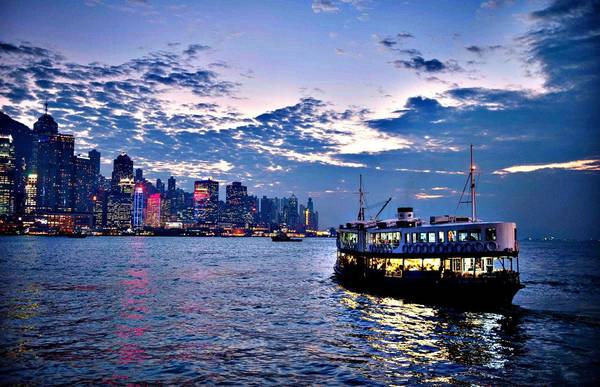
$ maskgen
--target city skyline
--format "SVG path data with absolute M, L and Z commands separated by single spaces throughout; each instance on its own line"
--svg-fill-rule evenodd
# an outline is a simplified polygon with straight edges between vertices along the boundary
M 600 157 L 598 138 L 598 33 L 598 1 L 484 1 L 455 6 L 450 2 L 429 3 L 322 0 L 284 3 L 237 3 L 226 10 L 214 4 L 108 1 L 39 3 L 10 1 L 3 4 L 0 55 L 3 59 L 0 103 L 3 112 L 32 128 L 47 100 L 62 133 L 74 135 L 76 153 L 97 148 L 103 155 L 102 174 L 109 176 L 111 160 L 125 150 L 149 178 L 166 182 L 172 173 L 191 192 L 195 181 L 210 176 L 219 181 L 245 181 L 251 190 L 272 197 L 291 193 L 319 200 L 322 224 L 332 226 L 356 217 L 358 175 L 364 175 L 370 204 L 394 197 L 384 215 L 392 218 L 396 206 L 411 205 L 421 217 L 453 213 L 468 170 L 468 144 L 475 143 L 479 180 L 478 212 L 484 220 L 515 220 L 525 235 L 586 239 L 599 237 L 592 223 L 598 208 Z

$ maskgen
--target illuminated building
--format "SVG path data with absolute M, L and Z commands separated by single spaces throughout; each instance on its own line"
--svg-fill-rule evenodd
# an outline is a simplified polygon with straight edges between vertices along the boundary
M 79 155 L 75 157 L 75 180 L 76 184 L 74 184 L 74 205 L 75 211 L 82 212 L 92 212 L 93 206 L 91 198 L 93 194 L 94 190 L 95 173 L 93 164 L 91 159 Z
M 286 200 L 286 204 L 283 210 L 283 219 L 287 226 L 293 229 L 299 226 L 298 206 L 298 202 L 296 197 L 293 193 L 290 198 Z
M 28 174 L 25 187 L 25 213 L 30 214 L 36 211 L 37 207 L 37 174 Z
M 123 152 L 114 160 L 113 165 L 113 169 L 111 183 L 111 190 L 116 191 L 120 190 L 119 184 L 122 179 L 128 179 L 132 181 L 134 180 L 133 171 L 133 162 L 126 153 Z
M 241 182 L 234 182 L 231 184 L 226 186 L 226 195 L 224 219 L 226 222 L 236 225 L 243 225 L 246 219 L 245 215 L 247 211 L 246 201 L 247 195 L 247 187 L 241 184 Z
M 74 141 L 73 136 L 58 133 L 58 125 L 47 112 L 47 106 L 44 114 L 40 116 L 34 125 L 34 132 L 37 136 L 38 140 L 34 150 L 35 156 L 35 165 L 32 169 L 37 176 L 37 194 L 36 203 L 38 212 L 57 211 L 63 211 L 68 212 L 73 210 L 73 203 Z
M 133 221 L 133 226 L 134 230 L 139 230 L 143 229 L 145 219 L 144 218 L 144 188 L 143 184 L 138 182 L 135 186 L 133 197 L 133 215 L 132 213 Z
M 132 195 L 134 191 L 135 183 L 132 177 L 125 178 L 121 178 L 121 179 L 118 184 L 119 189 L 119 192 L 130 195 Z
M 159 228 L 161 225 L 161 193 L 157 193 L 149 195 L 147 203 L 146 212 L 146 220 L 145 224 L 151 227 L 155 228 Z
M 12 137 L 10 136 L 0 135 L 0 216 L 9 216 L 14 213 L 15 205 L 15 155 Z
M 107 203 L 107 214 L 106 225 L 107 227 L 119 230 L 127 230 L 132 228 L 132 210 L 133 204 L 132 195 L 118 192 L 113 192 L 108 196 Z
M 94 219 L 93 223 L 96 228 L 102 228 L 106 227 L 107 213 L 107 195 L 106 191 L 101 189 L 96 192 L 92 197 L 93 209 L 93 213 Z
M 74 164 L 73 160 L 74 154 L 74 139 L 72 135 L 58 134 L 59 133 L 48 135 L 50 130 L 40 129 L 40 133 L 38 137 L 36 160 L 37 184 L 37 212 L 54 211 L 63 211 L 68 212 L 73 210 L 73 180 Z M 54 121 L 51 116 L 44 114 L 36 123 L 36 125 L 43 121 L 44 125 L 39 126 L 46 128 L 50 126 L 54 128 L 50 123 Z
M 57 232 L 60 234 L 71 234 L 78 230 L 92 227 L 93 217 L 90 213 L 50 213 L 44 216 L 46 219 L 48 228 Z
M 193 205 L 194 207 L 194 217 L 197 223 L 209 223 L 216 224 L 219 219 L 218 213 L 219 205 L 219 182 L 208 178 L 207 180 L 196 181 L 194 187 Z

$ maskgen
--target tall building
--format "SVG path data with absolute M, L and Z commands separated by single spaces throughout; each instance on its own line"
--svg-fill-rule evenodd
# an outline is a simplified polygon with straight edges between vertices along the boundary
M 194 187 L 194 194 L 193 198 L 194 202 L 194 216 L 197 223 L 207 223 L 216 224 L 219 220 L 219 182 L 211 179 L 196 181 Z
M 273 219 L 274 217 L 273 212 L 275 212 L 274 200 L 263 196 L 260 201 L 260 222 L 265 226 L 270 228 L 273 223 Z
M 95 191 L 94 187 L 95 177 L 95 170 L 91 159 L 80 155 L 75 157 L 75 172 L 74 176 L 75 180 L 74 189 L 74 209 L 78 212 L 92 212 L 93 208 L 92 197 Z
M 133 204 L 132 195 L 118 192 L 112 192 L 108 195 L 107 204 L 106 226 L 118 230 L 127 230 L 132 228 L 132 216 Z
M 101 153 L 94 149 L 88 152 L 88 156 L 90 160 L 92 171 L 95 177 L 96 180 L 100 174 L 100 165 Z
M 248 211 L 247 194 L 247 187 L 241 184 L 241 182 L 234 182 L 226 187 L 225 216 L 225 221 L 232 224 L 241 225 L 245 223 L 247 219 L 246 215 Z
M 58 126 L 51 116 L 45 112 L 34 125 L 34 130 L 38 137 L 35 155 L 36 160 L 34 169 L 37 176 L 37 212 L 68 212 L 73 210 L 74 198 L 73 192 L 74 184 L 74 139 L 72 135 L 58 134 Z
M 103 189 L 97 190 L 92 197 L 93 209 L 93 219 L 94 227 L 99 228 L 105 228 L 107 224 L 107 206 L 108 196 L 107 191 Z
M 171 176 L 168 180 L 168 192 L 174 192 L 176 189 L 176 180 L 174 176 Z
M 15 152 L 11 135 L 0 135 L 0 216 L 10 216 L 14 214 L 15 208 Z
M 111 189 L 114 191 L 119 191 L 119 184 L 122 179 L 127 179 L 134 180 L 133 169 L 133 162 L 127 154 L 123 152 L 114 160 L 113 165 L 113 169 L 111 183 Z
M 145 222 L 145 217 L 144 200 L 145 202 L 144 185 L 139 182 L 135 184 L 133 200 L 133 211 L 132 215 L 133 227 L 134 230 L 139 230 L 143 229 Z
M 165 185 L 162 181 L 161 179 L 157 179 L 156 182 L 156 188 L 159 193 L 164 194 L 165 192 Z
M 146 219 L 145 224 L 151 227 L 156 228 L 161 226 L 161 193 L 155 193 L 150 195 L 149 196 L 147 201 L 146 212 Z
M 38 187 L 37 178 L 37 174 L 31 173 L 27 177 L 25 188 L 25 206 L 24 211 L 26 214 L 30 214 L 34 213 L 37 209 L 37 185 Z
M 144 180 L 143 175 L 143 171 L 141 168 L 137 168 L 136 170 L 135 168 L 135 177 L 134 179 L 137 184 L 137 182 L 141 182 Z
M 293 229 L 297 228 L 299 224 L 298 203 L 296 196 L 293 193 L 290 198 L 285 202 L 287 202 L 284 208 L 284 220 L 288 227 Z

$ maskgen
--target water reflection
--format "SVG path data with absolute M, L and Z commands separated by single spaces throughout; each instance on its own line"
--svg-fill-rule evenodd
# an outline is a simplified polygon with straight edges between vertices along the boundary
M 129 266 L 124 273 L 124 278 L 120 282 L 122 293 L 120 312 L 121 321 L 117 325 L 116 335 L 119 339 L 118 356 L 118 365 L 136 364 L 144 362 L 148 357 L 143 346 L 144 336 L 148 328 L 144 317 L 149 313 L 148 298 L 150 285 L 149 281 L 147 248 L 144 242 L 146 238 L 130 238 L 130 258 L 128 262 Z M 120 375 L 116 375 L 120 380 Z
M 399 379 L 405 382 L 450 383 L 457 383 L 487 380 L 491 382 L 496 378 L 497 370 L 503 370 L 524 344 L 526 338 L 521 330 L 519 313 L 510 309 L 494 312 L 467 311 L 446 307 L 407 303 L 400 299 L 361 294 L 341 288 L 340 302 L 355 319 L 352 325 L 352 336 L 368 344 L 369 348 L 368 352 L 374 366 L 388 378 Z M 465 370 L 478 369 L 482 373 L 475 375 Z

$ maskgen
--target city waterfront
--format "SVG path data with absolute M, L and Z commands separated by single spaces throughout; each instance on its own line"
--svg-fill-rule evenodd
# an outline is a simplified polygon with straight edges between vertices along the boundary
M 595 268 L 600 254 L 599 242 L 521 242 L 521 280 L 527 286 L 516 295 L 513 308 L 481 311 L 408 303 L 398 299 L 355 293 L 340 286 L 332 277 L 336 246 L 333 239 L 310 238 L 299 244 L 275 244 L 266 238 L 200 238 L 126 237 L 78 239 L 22 236 L 0 238 L 0 290 L 2 383 L 130 383 L 339 384 L 362 383 L 385 384 L 442 383 L 487 384 L 533 384 L 592 383 L 598 378 L 600 297 L 600 275 Z

